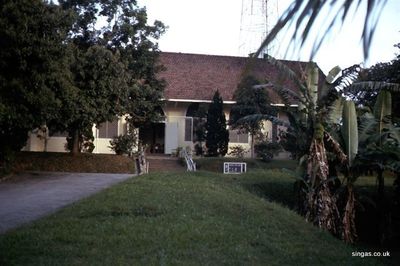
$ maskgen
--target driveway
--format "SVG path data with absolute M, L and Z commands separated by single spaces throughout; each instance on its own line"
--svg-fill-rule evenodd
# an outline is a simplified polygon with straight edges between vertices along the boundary
M 86 173 L 33 172 L 20 174 L 7 181 L 0 183 L 0 234 L 54 212 L 67 205 L 93 194 L 133 176 L 133 174 Z

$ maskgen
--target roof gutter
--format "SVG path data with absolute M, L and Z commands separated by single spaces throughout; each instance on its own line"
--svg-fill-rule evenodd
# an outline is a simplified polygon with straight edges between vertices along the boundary
M 213 101 L 209 100 L 201 100 L 185 99 L 174 99 L 170 98 L 172 99 L 162 99 L 162 100 L 174 102 L 178 102 L 193 103 L 210 103 Z M 236 104 L 236 101 L 223 101 L 224 104 Z
M 202 100 L 184 99 L 175 99 L 172 98 L 168 99 L 161 99 L 165 101 L 176 102 L 193 103 L 210 103 L 213 101 L 209 100 Z M 284 104 L 279 103 L 277 104 L 272 103 L 269 105 L 279 107 L 283 107 L 286 105 Z M 223 101 L 224 104 L 236 104 L 236 101 Z M 292 104 L 288 106 L 291 107 L 298 107 L 298 104 Z

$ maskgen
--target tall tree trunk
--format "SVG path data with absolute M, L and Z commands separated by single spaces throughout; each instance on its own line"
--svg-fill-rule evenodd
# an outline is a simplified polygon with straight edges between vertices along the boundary
M 309 179 L 308 182 L 311 188 L 311 189 L 308 193 L 306 204 L 306 220 L 321 228 L 326 229 L 336 236 L 338 227 L 337 225 L 339 214 L 336 203 L 336 199 L 331 193 L 327 181 L 329 170 L 328 162 L 323 140 L 315 137 L 311 144 L 307 166 L 307 174 Z
M 342 222 L 343 229 L 342 236 L 343 240 L 348 243 L 354 243 L 354 242 L 357 237 L 355 222 L 355 201 L 353 187 L 351 183 L 347 183 L 347 200 L 343 217 Z

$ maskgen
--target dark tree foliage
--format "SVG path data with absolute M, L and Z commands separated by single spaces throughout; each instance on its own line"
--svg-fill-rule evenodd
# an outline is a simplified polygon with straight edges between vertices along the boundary
M 206 139 L 207 155 L 213 157 L 221 156 L 225 156 L 228 150 L 229 134 L 227 128 L 225 115 L 223 111 L 223 101 L 220 95 L 218 89 L 214 94 L 212 102 L 209 107 L 207 115 L 206 130 Z
M 246 116 L 257 114 L 274 114 L 274 111 L 271 107 L 268 92 L 264 89 L 254 89 L 253 86 L 261 84 L 257 79 L 252 76 L 247 76 L 240 82 L 234 96 L 236 100 L 236 105 L 232 109 L 230 116 L 230 125 L 234 128 L 238 128 L 250 133 L 251 135 L 255 135 L 262 127 L 261 121 L 247 120 L 239 120 Z
M 92 137 L 91 129 L 93 125 L 114 119 L 116 115 L 122 114 L 126 100 L 128 87 L 126 83 L 126 73 L 124 64 L 120 62 L 119 58 L 106 48 L 97 45 L 93 45 L 85 51 L 80 50 L 70 45 L 72 57 L 71 55 L 70 69 L 72 78 L 72 84 L 67 84 L 57 95 L 61 101 L 62 105 L 56 117 L 48 122 L 49 126 L 58 131 L 67 131 L 69 134 L 69 150 L 75 152 L 80 151 L 79 147 L 82 146 L 81 140 Z
M 303 122 L 301 118 L 302 114 L 298 112 L 291 111 L 286 113 L 288 117 L 290 125 L 286 131 L 280 132 L 280 144 L 284 149 L 290 153 L 293 159 L 300 160 L 301 157 L 308 152 L 313 135 L 310 131 L 310 129 L 307 124 Z
M 42 125 L 54 115 L 61 104 L 56 98 L 55 90 L 59 90 L 67 77 L 59 74 L 63 68 L 59 58 L 63 58 L 65 50 L 62 43 L 66 36 L 67 30 L 70 26 L 72 21 L 68 12 L 62 12 L 57 6 L 46 4 L 40 0 L 23 0 L 19 1 L 3 0 L 0 4 L 0 162 L 6 163 L 13 152 L 19 150 L 25 145 L 29 130 Z
M 206 104 L 202 103 L 192 103 L 188 108 L 187 114 L 186 115 L 193 118 L 193 131 L 195 146 L 194 144 L 195 154 L 199 156 L 203 156 L 204 155 L 204 151 L 203 142 L 205 141 L 206 137 L 206 123 L 207 111 L 208 107 Z
M 117 115 L 129 114 L 128 122 L 134 127 L 158 118 L 155 109 L 161 105 L 160 101 L 164 83 L 156 78 L 156 73 L 162 69 L 156 63 L 158 52 L 158 48 L 155 42 L 164 31 L 163 23 L 156 21 L 153 26 L 148 26 L 146 10 L 137 6 L 135 1 L 117 0 L 113 1 L 93 0 L 59 0 L 62 9 L 73 12 L 75 20 L 67 39 L 69 49 L 70 69 L 72 84 L 68 84 L 58 96 L 63 103 L 63 107 L 67 112 L 60 112 L 58 118 L 48 122 L 49 126 L 59 131 L 69 131 L 69 140 L 74 144 L 70 145 L 73 153 L 79 152 L 82 146 L 79 140 L 92 137 L 87 127 L 115 119 Z M 106 21 L 106 25 L 100 27 L 99 20 Z M 87 132 L 90 136 L 82 136 L 83 132 Z
M 380 81 L 392 83 L 396 83 L 400 84 L 400 52 L 393 61 L 384 63 L 379 63 L 366 70 L 366 72 L 362 77 L 363 80 L 370 81 Z M 399 118 L 400 114 L 400 92 L 392 92 L 392 114 L 398 118 Z M 368 106 L 373 106 L 377 96 L 378 92 L 365 93 L 363 98 L 359 99 L 362 103 Z M 400 43 L 395 45 L 396 47 L 400 49 Z
M 262 121 L 255 119 L 241 119 L 247 116 L 256 115 L 276 115 L 275 110 L 271 108 L 270 101 L 268 93 L 265 89 L 254 89 L 253 86 L 255 85 L 259 85 L 260 83 L 255 77 L 251 76 L 247 76 L 241 80 L 235 93 L 234 98 L 236 99 L 236 103 L 233 107 L 231 111 L 229 124 L 230 124 L 232 128 L 237 129 L 249 133 L 252 137 L 252 146 L 251 144 L 252 158 L 254 155 L 254 137 L 259 133 L 263 126 Z
M 46 125 L 53 131 L 65 131 L 69 133 L 68 146 L 74 152 L 79 152 L 83 146 L 82 141 L 94 139 L 91 132 L 92 125 L 115 119 L 117 115 L 128 114 L 130 123 L 136 126 L 157 118 L 156 109 L 160 104 L 164 81 L 156 79 L 156 74 L 163 68 L 156 66 L 158 51 L 156 41 L 164 31 L 163 23 L 156 21 L 153 26 L 147 24 L 146 10 L 137 6 L 136 1 L 116 0 L 59 0 L 55 5 L 52 1 L 30 0 L 13 1 L 5 0 L 0 2 L 0 161 L 1 168 L 12 152 L 20 150 L 25 144 L 30 130 Z M 105 21 L 104 25 L 98 24 L 100 20 Z

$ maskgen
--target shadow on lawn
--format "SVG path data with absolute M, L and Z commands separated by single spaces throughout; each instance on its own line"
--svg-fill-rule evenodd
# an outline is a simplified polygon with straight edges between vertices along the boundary
M 393 264 L 388 265 L 399 265 L 400 259 L 400 213 L 393 204 L 393 192 L 392 179 L 388 178 L 385 189 L 386 195 L 384 206 L 385 210 L 379 210 L 377 203 L 377 188 L 374 179 L 376 177 L 369 176 L 367 177 L 362 177 L 355 187 L 357 200 L 356 211 L 356 224 L 359 242 L 355 244 L 355 248 L 374 251 L 385 251 L 390 250 L 393 258 Z M 244 175 L 240 180 L 241 184 L 251 192 L 265 199 L 276 202 L 296 211 L 299 203 L 299 199 L 295 187 L 295 180 L 276 170 L 274 174 L 269 171 L 260 172 L 255 175 L 253 173 L 249 179 Z M 380 222 L 380 211 L 385 212 L 385 220 Z M 380 238 L 382 230 L 385 232 L 385 242 Z

